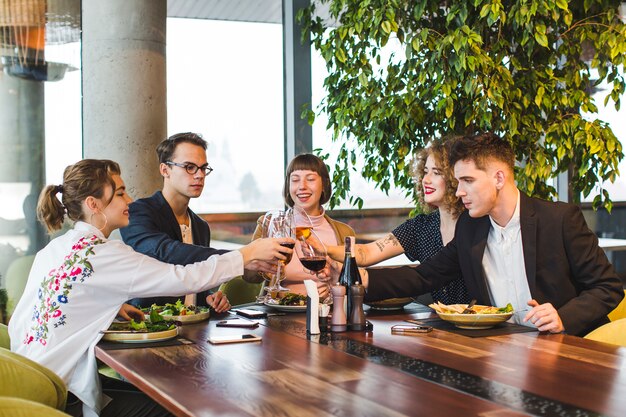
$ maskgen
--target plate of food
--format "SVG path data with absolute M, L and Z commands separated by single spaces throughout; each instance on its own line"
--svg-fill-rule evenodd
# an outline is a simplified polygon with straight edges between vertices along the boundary
M 270 299 L 264 303 L 265 305 L 273 308 L 280 311 L 285 312 L 306 312 L 306 296 L 304 295 L 293 293 L 287 293 L 279 299 Z
M 365 303 L 370 306 L 370 308 L 377 310 L 401 310 L 405 306 L 413 301 L 409 296 L 404 298 L 391 298 L 377 301 L 373 301 Z
M 124 322 L 116 322 L 112 323 L 108 330 L 104 331 L 103 340 L 124 343 L 137 343 L 156 342 L 163 341 L 175 338 L 178 334 L 178 328 L 174 322 L 165 320 L 155 323 L 145 321 L 138 323 L 133 320 Z
M 464 310 L 469 306 L 466 304 L 457 304 L 447 305 L 437 302 L 428 306 L 435 310 L 441 319 L 452 323 L 457 327 L 464 329 L 487 329 L 493 327 L 498 324 L 507 321 L 514 313 L 513 307 L 510 303 L 503 307 L 499 307 L 480 305 L 475 305 L 469 309 L 469 313 Z
M 154 304 L 148 308 L 142 309 L 146 316 L 146 318 L 150 318 L 153 312 L 160 315 L 165 320 L 180 322 L 182 324 L 188 324 L 195 323 L 209 319 L 210 315 L 210 310 L 208 307 L 190 306 L 185 306 L 183 302 L 180 299 L 174 304 L 169 303 L 162 306 Z M 155 321 L 153 317 L 151 321 Z

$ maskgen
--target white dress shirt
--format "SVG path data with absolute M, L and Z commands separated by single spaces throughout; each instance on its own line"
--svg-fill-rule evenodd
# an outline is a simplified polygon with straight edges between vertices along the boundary
M 193 244 L 193 237 L 192 233 L 191 222 L 187 215 L 189 226 L 184 224 L 180 224 L 181 234 L 183 243 L 189 244 Z M 197 296 L 196 292 L 191 294 L 187 294 L 184 299 L 184 305 L 193 305 L 193 306 L 197 305 Z
M 125 301 L 137 297 L 151 297 L 204 291 L 243 273 L 243 258 L 238 250 L 183 267 L 164 263 L 135 251 L 120 240 L 107 240 L 98 229 L 84 222 L 78 222 L 73 229 L 52 241 L 36 255 L 25 289 L 9 324 L 11 350 L 39 363 L 55 372 L 64 380 L 69 390 L 84 402 L 83 411 L 85 416 L 96 416 L 109 400 L 101 394 L 94 348 L 102 336 L 99 332 L 108 328 Z
M 519 324 L 534 327 L 531 323 L 522 321 L 529 307 L 526 303 L 532 298 L 530 292 L 526 274 L 521 233 L 520 218 L 520 198 L 518 190 L 517 203 L 513 216 L 504 227 L 499 226 L 490 216 L 491 225 L 483 258 L 482 263 L 492 304 L 499 307 L 504 307 L 510 302 L 516 312 L 510 321 Z

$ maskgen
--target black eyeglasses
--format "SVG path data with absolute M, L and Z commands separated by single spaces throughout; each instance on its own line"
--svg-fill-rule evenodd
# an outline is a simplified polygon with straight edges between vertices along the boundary
M 193 163 L 178 163 L 170 161 L 166 161 L 165 164 L 180 167 L 185 169 L 188 174 L 193 175 L 197 173 L 199 169 L 203 172 L 206 177 L 214 170 L 207 164 L 202 166 L 198 166 Z

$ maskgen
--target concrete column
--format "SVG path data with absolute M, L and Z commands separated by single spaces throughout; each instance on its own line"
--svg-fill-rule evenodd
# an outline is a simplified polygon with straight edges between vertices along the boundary
M 312 93 L 311 80 L 311 49 L 310 40 L 308 36 L 302 42 L 302 27 L 295 18 L 299 10 L 310 5 L 310 0 L 283 0 L 283 36 L 284 78 L 284 124 L 285 146 L 285 166 L 296 154 L 312 151 L 312 129 L 307 120 L 300 117 L 304 104 L 308 105 L 310 110 Z
M 44 86 L 43 82 L 18 79 L 0 72 L 0 148 L 2 152 L 2 163 L 0 163 L 0 189 L 4 188 L 1 183 L 23 183 L 27 189 L 21 190 L 28 194 L 22 202 L 26 227 L 29 240 L 25 253 L 32 254 L 43 247 L 47 241 L 47 235 L 36 219 L 35 210 L 37 200 L 40 192 L 44 185 L 45 162 L 44 129 Z M 18 230 L 0 230 L 0 235 L 17 235 L 22 233 Z M 10 229 L 7 223 L 2 223 L 2 229 L 6 226 Z M 12 197 L 4 193 L 3 197 Z
M 166 113 L 166 0 L 82 0 L 82 25 L 83 152 L 84 158 L 96 158 L 111 159 L 120 163 L 124 180 L 131 198 L 140 198 L 149 195 L 162 186 L 155 150 L 157 144 L 167 136 Z

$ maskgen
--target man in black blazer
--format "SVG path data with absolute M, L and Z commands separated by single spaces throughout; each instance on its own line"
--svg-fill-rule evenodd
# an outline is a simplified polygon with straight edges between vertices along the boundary
M 129 207 L 130 221 L 128 226 L 120 230 L 123 240 L 137 251 L 167 263 L 185 265 L 205 260 L 212 255 L 225 253 L 229 251 L 215 249 L 210 246 L 210 229 L 208 223 L 193 212 L 189 207 L 189 199 L 199 197 L 203 191 L 205 178 L 212 170 L 207 161 L 206 155 L 207 143 L 199 134 L 188 132 L 174 135 L 160 143 L 157 148 L 161 174 L 164 178 L 163 189 L 146 198 L 136 200 Z M 207 292 L 196 295 L 196 304 L 212 306 L 218 313 L 230 309 L 230 304 L 222 292 L 218 291 L 213 294 Z M 185 298 L 185 294 L 171 296 L 131 300 L 131 304 L 145 307 L 155 303 L 161 305 Z M 263 262 L 253 264 L 262 271 L 271 271 L 272 266 Z
M 494 134 L 487 133 L 471 137 L 458 138 L 452 147 L 450 163 L 459 182 L 457 193 L 467 209 L 457 221 L 454 239 L 435 256 L 428 261 L 415 267 L 371 269 L 363 272 L 363 283 L 368 286 L 366 300 L 370 300 L 417 295 L 431 291 L 462 275 L 470 294 L 479 304 L 503 305 L 510 301 L 516 310 L 523 313 L 515 316 L 518 323 L 535 326 L 541 331 L 564 332 L 575 335 L 583 335 L 608 321 L 607 314 L 618 305 L 624 294 L 621 282 L 598 243 L 596 236 L 587 226 L 579 207 L 570 204 L 550 202 L 528 197 L 519 192 L 514 181 L 514 154 L 509 144 Z

